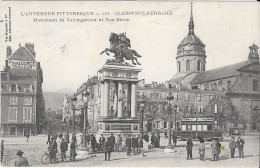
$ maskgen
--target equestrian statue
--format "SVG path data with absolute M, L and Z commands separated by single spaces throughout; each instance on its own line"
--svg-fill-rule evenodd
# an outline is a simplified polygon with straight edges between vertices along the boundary
M 110 35 L 109 42 L 110 40 L 110 48 L 107 48 L 99 54 L 101 55 L 105 52 L 109 57 L 109 52 L 114 54 L 115 59 L 111 59 L 107 60 L 107 63 L 113 62 L 122 64 L 123 62 L 124 64 L 124 59 L 127 60 L 132 60 L 132 62 L 134 65 L 139 64 L 137 65 L 142 65 L 138 62 L 137 57 L 142 57 L 142 56 L 138 54 L 135 50 L 131 49 L 130 39 L 127 38 L 125 33 L 120 33 L 119 35 L 115 33 L 112 32 Z

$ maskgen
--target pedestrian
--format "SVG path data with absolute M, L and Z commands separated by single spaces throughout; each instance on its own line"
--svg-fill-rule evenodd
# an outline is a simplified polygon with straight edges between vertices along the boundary
M 131 150 L 131 138 L 129 134 L 128 136 L 125 143 L 126 143 L 127 151 L 127 156 L 130 156 Z
M 236 147 L 235 138 L 236 137 L 232 136 L 230 141 L 229 142 L 229 147 L 231 151 L 231 158 L 234 158 L 235 150 Z
M 138 135 L 136 139 L 137 143 L 136 141 L 137 145 L 137 153 L 141 153 L 139 142 L 140 138 L 141 140 L 140 135 Z
M 213 161 L 217 160 L 217 142 L 215 138 L 212 138 L 211 151 L 212 149 L 212 157 L 211 161 Z
M 137 141 L 135 136 L 133 137 L 132 138 L 132 143 L 133 155 L 136 155 Z
M 219 160 L 219 158 L 221 150 L 221 142 L 220 144 L 219 140 L 218 138 L 216 142 L 217 146 L 217 152 L 216 159 Z
M 34 136 L 34 130 L 32 130 L 32 136 Z
M 199 148 L 200 160 L 204 161 L 205 151 L 205 146 L 204 141 L 205 140 L 201 139 L 200 140 Z
M 62 160 L 63 162 L 65 158 L 66 161 L 66 153 L 68 146 L 68 145 L 64 138 L 63 137 L 60 145 L 61 154 Z
M 144 155 L 143 151 L 142 153 L 143 149 L 143 142 L 142 137 L 141 139 L 139 135 L 138 138 L 139 136 L 138 140 L 139 152 L 143 154 Z
M 91 144 L 92 152 L 95 153 L 96 152 L 96 148 L 95 150 L 96 147 L 96 144 L 97 142 L 95 137 L 93 133 L 91 136 Z
M 165 138 L 166 140 L 167 137 L 167 131 L 164 132 Z
M 244 146 L 245 143 L 243 139 L 239 136 L 237 141 L 237 145 L 239 152 L 239 158 L 242 158 L 240 157 L 244 158 L 244 154 L 243 150 Z
M 76 145 L 75 141 L 72 141 L 70 145 L 70 159 L 71 161 L 75 161 L 75 158 L 77 154 L 76 153 Z
M 122 139 L 121 135 L 118 135 L 117 142 L 118 148 L 117 146 L 117 151 L 120 152 L 122 151 Z
M 73 133 L 72 136 L 72 140 L 76 145 L 77 143 L 76 133 Z
M 104 152 L 105 142 L 105 137 L 104 139 L 103 134 L 101 134 L 101 137 L 99 139 L 100 147 L 99 152 Z
M 53 159 L 56 159 L 57 147 L 57 143 L 55 138 L 52 138 L 52 142 L 50 148 L 50 162 L 52 165 L 53 161 L 52 163 Z
M 29 138 L 29 133 L 27 131 L 26 135 L 27 141 L 25 142 L 28 142 Z
M 187 141 L 187 147 L 186 145 L 187 153 L 187 160 L 192 159 L 192 151 L 193 143 L 191 137 L 189 137 Z
M 26 157 L 22 157 L 22 156 L 24 152 L 23 152 L 20 150 L 18 150 L 16 155 L 19 157 L 15 159 L 14 163 L 14 167 L 28 167 L 29 165 L 28 161 Z
M 147 132 L 144 134 L 144 139 L 148 144 L 149 140 L 149 136 Z
M 48 133 L 47 143 L 45 144 L 49 144 L 50 143 L 51 133 Z
M 69 138 L 69 132 L 67 131 L 65 135 L 65 138 L 68 145 L 70 143 Z
M 173 143 L 175 147 L 177 144 L 177 136 L 175 132 L 173 132 L 172 137 Z
M 108 137 L 106 142 L 105 143 L 104 149 L 105 155 L 105 161 L 108 161 L 106 160 L 110 161 L 110 157 L 112 150 L 112 148 L 111 137 Z
M 113 134 L 112 132 L 110 138 L 111 142 L 112 152 L 114 151 L 115 141 L 115 136 L 114 138 Z
M 87 133 L 86 138 L 86 142 L 88 147 L 90 143 L 90 137 L 89 133 Z
M 2 162 L 4 154 L 4 140 L 1 140 L 1 162 Z
M 154 146 L 154 140 L 155 138 L 154 133 L 152 133 L 151 138 L 151 146 Z

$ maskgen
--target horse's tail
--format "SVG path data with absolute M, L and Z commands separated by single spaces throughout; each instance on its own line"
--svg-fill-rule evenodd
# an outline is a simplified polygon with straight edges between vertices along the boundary
M 139 57 L 143 57 L 142 56 L 138 54 L 135 50 L 132 50 L 132 52 L 135 56 L 141 58 Z

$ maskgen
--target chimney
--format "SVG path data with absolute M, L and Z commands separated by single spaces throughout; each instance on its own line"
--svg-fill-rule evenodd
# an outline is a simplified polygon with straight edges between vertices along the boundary
M 7 59 L 12 53 L 12 51 L 11 46 L 7 46 L 7 50 L 6 57 Z
M 250 51 L 248 59 L 249 64 L 250 63 L 254 63 L 255 62 L 259 63 L 259 58 L 258 51 L 259 47 L 257 45 L 253 44 L 253 45 L 249 47 Z
M 29 50 L 31 54 L 35 57 L 34 44 L 32 43 L 25 43 L 25 47 Z

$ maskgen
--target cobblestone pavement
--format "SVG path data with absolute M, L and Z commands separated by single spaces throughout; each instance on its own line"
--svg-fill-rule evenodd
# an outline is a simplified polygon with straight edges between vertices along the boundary
M 210 142 L 206 142 L 206 156 L 205 154 L 206 161 L 203 162 L 199 160 L 198 147 L 198 142 L 194 140 L 193 155 L 193 160 L 186 160 L 186 154 L 185 141 L 178 141 L 177 147 L 174 149 L 179 152 L 172 154 L 164 154 L 163 149 L 167 143 L 167 139 L 161 137 L 161 142 L 162 148 L 156 148 L 150 149 L 145 152 L 145 157 L 138 155 L 126 156 L 126 152 L 113 152 L 111 155 L 111 161 L 104 161 L 104 154 L 102 153 L 93 155 L 87 159 L 82 159 L 76 158 L 76 162 L 72 162 L 66 161 L 66 162 L 49 165 L 47 166 L 62 167 L 72 166 L 89 167 L 95 166 L 102 167 L 137 167 L 149 166 L 158 167 L 167 166 L 171 167 L 173 166 L 184 167 L 191 166 L 204 167 L 208 166 L 217 167 L 226 166 L 231 167 L 235 166 L 242 167 L 259 167 L 259 136 L 256 134 L 252 136 L 245 136 L 242 138 L 246 141 L 244 152 L 246 157 L 243 159 L 237 157 L 234 159 L 230 159 L 230 151 L 228 147 L 228 143 L 229 137 L 225 137 L 225 140 L 220 144 L 225 145 L 225 149 L 221 151 L 220 157 L 220 161 L 210 161 L 211 155 Z M 16 157 L 16 153 L 19 148 L 24 152 L 24 156 L 28 159 L 30 166 L 46 166 L 42 164 L 40 160 L 41 156 L 47 151 L 47 143 L 46 145 L 47 135 L 40 135 L 36 136 L 31 136 L 28 143 L 25 137 L 12 137 L 4 138 L 5 142 L 5 151 L 2 166 L 13 166 L 13 162 Z M 238 156 L 238 151 L 236 150 L 235 156 Z M 80 138 L 78 133 L 78 143 Z M 69 151 L 66 153 L 69 154 Z

